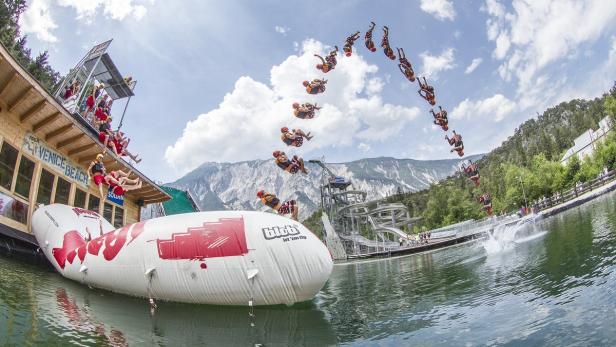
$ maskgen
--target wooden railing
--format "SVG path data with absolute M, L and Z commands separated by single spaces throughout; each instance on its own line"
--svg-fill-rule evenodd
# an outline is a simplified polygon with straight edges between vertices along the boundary
M 576 198 L 583 194 L 605 185 L 613 181 L 616 177 L 616 170 L 612 170 L 594 179 L 584 182 L 579 183 L 569 190 L 557 192 L 553 195 L 536 201 L 531 205 L 534 211 L 537 212 L 556 206 Z

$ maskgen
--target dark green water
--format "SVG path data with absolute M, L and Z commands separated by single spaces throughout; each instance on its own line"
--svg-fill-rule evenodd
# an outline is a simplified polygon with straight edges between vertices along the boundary
M 480 241 L 429 253 L 393 259 L 336 266 L 328 284 L 313 302 L 291 307 L 256 308 L 255 326 L 251 327 L 247 308 L 215 307 L 162 303 L 152 316 L 145 301 L 87 288 L 47 271 L 0 257 L 0 345 L 164 345 L 249 346 L 257 344 L 291 346 L 311 345 L 450 346 L 468 345 L 571 346 L 615 346 L 616 340 L 616 195 L 612 194 L 539 223 L 534 227 L 518 232 L 517 243 L 504 244 L 505 250 L 495 251 Z

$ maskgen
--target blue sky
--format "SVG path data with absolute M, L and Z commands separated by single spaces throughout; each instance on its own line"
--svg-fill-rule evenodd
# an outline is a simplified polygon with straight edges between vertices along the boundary
M 410 84 L 380 50 L 372 54 L 363 47 L 363 34 L 371 20 L 376 21 L 375 42 L 380 43 L 381 25 L 389 25 L 391 46 L 403 47 L 417 74 L 427 76 L 436 90 L 437 102 L 450 113 L 450 128 L 463 134 L 467 154 L 487 152 L 500 144 L 521 123 L 552 105 L 573 98 L 596 97 L 611 87 L 616 75 L 616 6 L 608 1 L 532 0 L 497 1 L 493 0 L 470 1 L 430 0 L 394 1 L 200 1 L 120 0 L 32 0 L 20 23 L 33 51 L 49 50 L 51 65 L 65 74 L 93 44 L 114 38 L 109 52 L 122 73 L 139 81 L 123 127 L 132 139 L 130 150 L 144 157 L 138 168 L 156 180 L 166 182 L 177 178 L 206 161 L 220 162 L 270 158 L 272 150 L 284 148 L 279 139 L 280 126 L 300 127 L 317 135 L 311 142 L 292 152 L 308 158 L 324 156 L 327 161 L 338 162 L 378 156 L 424 159 L 453 158 L 443 132 L 430 124 L 429 105 L 417 95 L 417 84 Z M 317 63 L 314 53 L 323 53 L 336 43 L 341 47 L 346 36 L 357 30 L 363 32 L 351 58 L 340 57 L 337 69 L 324 76 L 329 80 L 327 93 L 316 97 L 307 96 L 301 86 L 302 80 L 322 77 L 313 66 Z M 300 121 L 291 116 L 292 101 L 314 101 L 325 106 L 317 119 Z M 121 114 L 117 104 L 113 114 Z

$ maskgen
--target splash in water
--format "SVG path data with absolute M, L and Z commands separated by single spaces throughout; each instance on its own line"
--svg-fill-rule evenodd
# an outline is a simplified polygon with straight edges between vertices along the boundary
M 530 241 L 540 237 L 546 234 L 546 231 L 535 232 L 535 216 L 529 216 L 519 220 L 515 223 L 503 223 L 496 226 L 493 232 L 488 234 L 488 239 L 484 241 L 483 246 L 487 254 L 494 254 L 508 251 L 514 248 L 516 244 Z M 525 233 L 523 237 L 516 238 L 519 232 L 528 228 L 532 226 L 532 230 L 530 234 Z

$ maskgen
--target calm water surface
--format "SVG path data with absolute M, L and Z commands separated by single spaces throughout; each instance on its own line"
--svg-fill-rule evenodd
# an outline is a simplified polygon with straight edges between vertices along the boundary
M 249 346 L 257 344 L 268 346 L 336 345 L 429 346 L 488 345 L 615 346 L 616 340 L 616 195 L 611 194 L 581 207 L 569 211 L 518 232 L 514 242 L 508 242 L 497 250 L 480 241 L 428 253 L 393 259 L 336 266 L 328 284 L 313 302 L 289 307 L 256 308 L 252 327 L 247 308 L 234 308 L 161 303 L 155 314 L 151 315 L 146 301 L 91 289 L 63 278 L 52 272 L 0 257 L 0 345 L 168 345 Z

